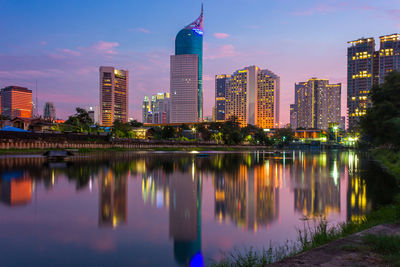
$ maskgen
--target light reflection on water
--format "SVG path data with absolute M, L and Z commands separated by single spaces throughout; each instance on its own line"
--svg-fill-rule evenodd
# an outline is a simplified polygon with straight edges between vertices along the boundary
M 42 158 L 17 157 L 1 158 L 0 163 L 1 186 L 0 193 L 0 255 L 5 265 L 40 265 L 54 263 L 69 265 L 105 265 L 198 266 L 220 257 L 220 251 L 229 251 L 236 247 L 261 247 L 296 239 L 296 227 L 302 227 L 302 217 L 317 218 L 322 216 L 333 222 L 350 220 L 359 221 L 373 208 L 373 201 L 368 192 L 366 176 L 376 176 L 376 171 L 367 170 L 370 164 L 352 151 L 320 153 L 290 152 L 277 157 L 263 152 L 239 153 L 139 153 L 96 154 L 59 163 L 48 163 Z M 17 257 L 21 252 L 25 257 Z

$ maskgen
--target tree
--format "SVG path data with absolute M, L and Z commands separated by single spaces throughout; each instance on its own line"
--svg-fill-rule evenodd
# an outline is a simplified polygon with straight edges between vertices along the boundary
M 161 135 L 162 139 L 170 139 L 175 137 L 175 135 L 176 131 L 174 127 L 170 126 L 164 126 L 163 128 L 162 126 Z
M 224 144 L 231 145 L 235 145 L 240 144 L 243 140 L 243 136 L 238 121 L 234 118 L 230 119 L 232 120 L 227 121 L 223 124 L 221 129 L 220 131 L 222 135 L 222 139 L 224 143 Z
M 199 134 L 200 133 L 202 140 L 207 141 L 211 140 L 212 134 L 208 128 L 206 128 L 204 124 L 199 124 L 196 126 L 196 130 Z
M 360 124 L 363 136 L 367 140 L 376 145 L 384 145 L 393 146 L 399 148 L 400 146 L 400 72 L 395 71 L 390 73 L 385 77 L 385 81 L 382 85 L 373 87 L 370 94 L 372 102 L 372 107 L 367 110 L 367 114 L 360 120 Z
M 274 136 L 275 142 L 280 143 L 288 144 L 289 142 L 293 141 L 294 137 L 294 133 L 292 129 L 289 127 L 285 127 L 287 128 L 281 128 L 276 130 Z
M 124 123 L 119 120 L 115 120 L 113 126 L 112 131 L 115 136 L 119 138 L 133 138 L 134 133 L 133 135 L 132 126 L 129 124 L 131 123 Z
M 65 124 L 73 127 L 69 127 L 79 132 L 88 132 L 90 131 L 90 127 L 93 123 L 93 122 L 88 113 L 86 110 L 78 107 L 76 109 L 76 114 L 72 115 L 74 116 L 69 116 L 68 120 L 65 123 Z
M 132 120 L 128 123 L 133 127 L 135 128 L 138 127 L 142 127 L 143 125 L 143 123 L 139 122 L 136 120 Z

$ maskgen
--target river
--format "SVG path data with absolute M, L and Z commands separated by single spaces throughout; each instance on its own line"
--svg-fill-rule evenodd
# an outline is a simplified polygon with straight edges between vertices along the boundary
M 383 181 L 386 175 L 370 160 L 354 151 L 336 152 L 290 152 L 276 156 L 261 151 L 236 153 L 228 152 L 130 152 L 96 153 L 73 157 L 64 162 L 47 162 L 45 158 L 37 156 L 1 156 L 0 161 L 0 266 L 34 266 L 65 265 L 72 266 L 200 266 L 221 258 L 223 252 L 229 252 L 236 248 L 261 248 L 297 240 L 297 230 L 305 226 L 305 219 L 310 220 L 324 218 L 332 225 L 339 222 L 362 220 L 368 212 L 380 205 L 391 202 L 393 188 Z

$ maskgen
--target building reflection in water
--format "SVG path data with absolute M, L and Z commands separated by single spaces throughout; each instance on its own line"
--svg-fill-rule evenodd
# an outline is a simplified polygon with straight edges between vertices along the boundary
M 173 241 L 175 261 L 186 266 L 194 262 L 202 262 L 202 232 L 201 223 L 203 179 L 212 178 L 215 220 L 221 223 L 230 223 L 249 231 L 257 231 L 274 223 L 286 212 L 294 209 L 296 217 L 300 214 L 311 218 L 339 213 L 351 221 L 361 221 L 372 208 L 371 201 L 371 181 L 364 178 L 368 165 L 360 167 L 359 158 L 354 152 L 335 153 L 331 152 L 313 153 L 295 152 L 279 157 L 260 152 L 253 153 L 237 153 L 215 154 L 202 158 L 192 154 L 184 155 L 129 154 L 120 158 L 110 158 L 109 155 L 98 159 L 77 159 L 62 165 L 47 164 L 41 159 L 24 159 L 8 158 L 0 161 L 0 201 L 10 206 L 31 202 L 33 189 L 42 183 L 45 189 L 57 191 L 57 178 L 64 177 L 76 184 L 76 190 L 90 188 L 96 178 L 99 191 L 98 226 L 115 227 L 127 222 L 128 177 L 132 173 L 142 178 L 141 185 L 143 202 L 148 205 L 169 211 L 169 236 Z
M 0 191 L 0 198 L 2 202 L 7 204 L 11 206 L 17 205 L 21 205 L 26 204 L 31 202 L 32 190 L 32 179 L 26 174 L 22 171 L 12 171 L 3 173 L 2 174 L 0 186 L 1 190 Z
M 307 218 L 326 217 L 332 213 L 340 213 L 340 171 L 344 171 L 338 169 L 338 154 L 336 153 L 308 154 L 299 151 L 299 154 L 293 156 L 293 163 L 291 166 L 291 175 L 292 185 L 291 185 L 294 195 L 294 209 L 300 212 Z
M 99 172 L 99 186 L 100 184 L 99 193 L 99 225 L 109 227 L 116 227 L 122 223 L 126 223 L 127 219 L 127 175 L 116 176 L 110 169 L 105 169 Z
M 348 180 L 347 203 L 347 220 L 354 222 L 360 222 L 365 220 L 367 214 L 371 211 L 372 207 L 371 202 L 367 197 L 367 187 L 365 177 L 361 178 L 361 173 L 359 159 L 358 155 L 353 152 L 349 152 L 348 157 Z
M 279 217 L 279 178 L 282 178 L 282 167 L 277 165 L 269 166 L 270 162 L 266 160 L 265 164 L 257 164 L 261 162 L 255 158 L 254 163 L 258 165 L 253 166 L 252 160 L 247 160 L 247 164 L 240 165 L 238 171 L 233 173 L 218 174 L 214 176 L 215 198 L 215 216 L 218 221 L 222 222 L 227 221 L 231 221 L 238 226 L 250 230 L 256 231 L 261 226 L 267 226 Z
M 172 173 L 170 164 L 166 165 L 161 169 L 150 170 L 143 174 L 142 179 L 142 197 L 144 202 L 158 208 L 165 208 L 169 209 L 169 237 L 173 240 L 174 252 L 174 257 L 177 263 L 183 266 L 203 266 L 203 259 L 201 249 L 201 210 L 202 178 L 201 173 L 196 170 L 195 157 L 189 160 L 175 161 L 172 167 Z

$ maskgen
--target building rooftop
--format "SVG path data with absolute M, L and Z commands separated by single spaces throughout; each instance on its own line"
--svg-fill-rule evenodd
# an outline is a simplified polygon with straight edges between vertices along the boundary
M 23 92 L 32 93 L 32 90 L 28 89 L 24 87 L 14 86 L 9 86 L 7 87 L 6 87 L 0 90 L 0 91 L 4 92 L 9 91 L 19 91 Z

